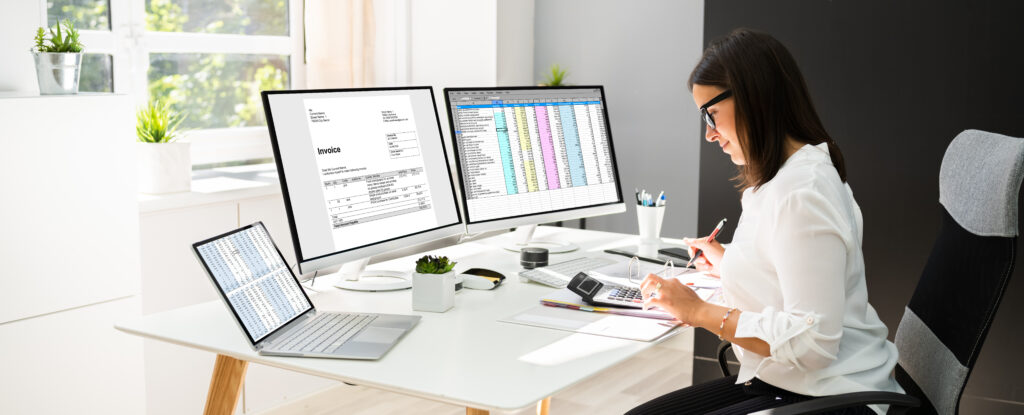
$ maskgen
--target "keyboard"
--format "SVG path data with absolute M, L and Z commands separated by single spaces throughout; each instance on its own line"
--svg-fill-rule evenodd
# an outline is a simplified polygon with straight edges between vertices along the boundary
M 564 288 L 575 275 L 581 272 L 585 272 L 615 263 L 616 261 L 608 258 L 598 257 L 583 257 L 543 267 L 535 268 L 531 270 L 524 270 L 519 272 L 520 282 L 528 282 L 530 281 L 557 288 Z
M 377 317 L 376 315 L 356 314 L 320 314 L 310 322 L 297 329 L 277 342 L 280 350 L 313 353 L 332 353 Z

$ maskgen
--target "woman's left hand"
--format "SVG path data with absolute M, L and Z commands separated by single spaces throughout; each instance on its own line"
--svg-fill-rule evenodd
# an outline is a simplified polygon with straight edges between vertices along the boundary
M 653 274 L 648 274 L 641 284 L 645 307 L 656 306 L 666 311 L 680 321 L 689 324 L 694 321 L 705 302 L 699 298 L 695 291 L 684 285 L 678 280 L 674 278 L 665 279 Z

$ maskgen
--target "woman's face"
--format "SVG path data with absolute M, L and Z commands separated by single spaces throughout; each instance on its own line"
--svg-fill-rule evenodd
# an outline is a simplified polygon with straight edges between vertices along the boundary
M 717 126 L 713 129 L 707 124 L 705 137 L 708 142 L 717 142 L 723 152 L 729 155 L 733 163 L 737 165 L 744 165 L 745 161 L 738 137 L 736 128 L 734 107 L 735 99 L 729 97 L 708 107 L 707 110 Z M 699 108 L 725 91 L 721 87 L 695 84 L 692 91 L 696 106 Z

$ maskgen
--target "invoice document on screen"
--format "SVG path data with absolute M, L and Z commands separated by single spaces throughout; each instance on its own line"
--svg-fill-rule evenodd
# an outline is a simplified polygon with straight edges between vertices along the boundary
M 345 97 L 306 99 L 304 104 L 327 216 L 322 219 L 330 225 L 336 250 L 348 249 L 408 234 L 412 231 L 438 227 L 437 216 L 434 211 L 410 97 L 406 95 L 350 98 Z

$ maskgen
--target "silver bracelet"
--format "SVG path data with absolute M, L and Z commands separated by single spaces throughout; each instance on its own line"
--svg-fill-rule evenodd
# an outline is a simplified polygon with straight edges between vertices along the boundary
M 722 320 L 719 328 L 720 330 L 718 336 L 719 340 L 724 340 L 723 336 L 722 335 L 724 332 L 724 328 L 725 324 L 729 317 L 732 312 L 736 310 L 736 308 L 730 308 L 725 314 Z

